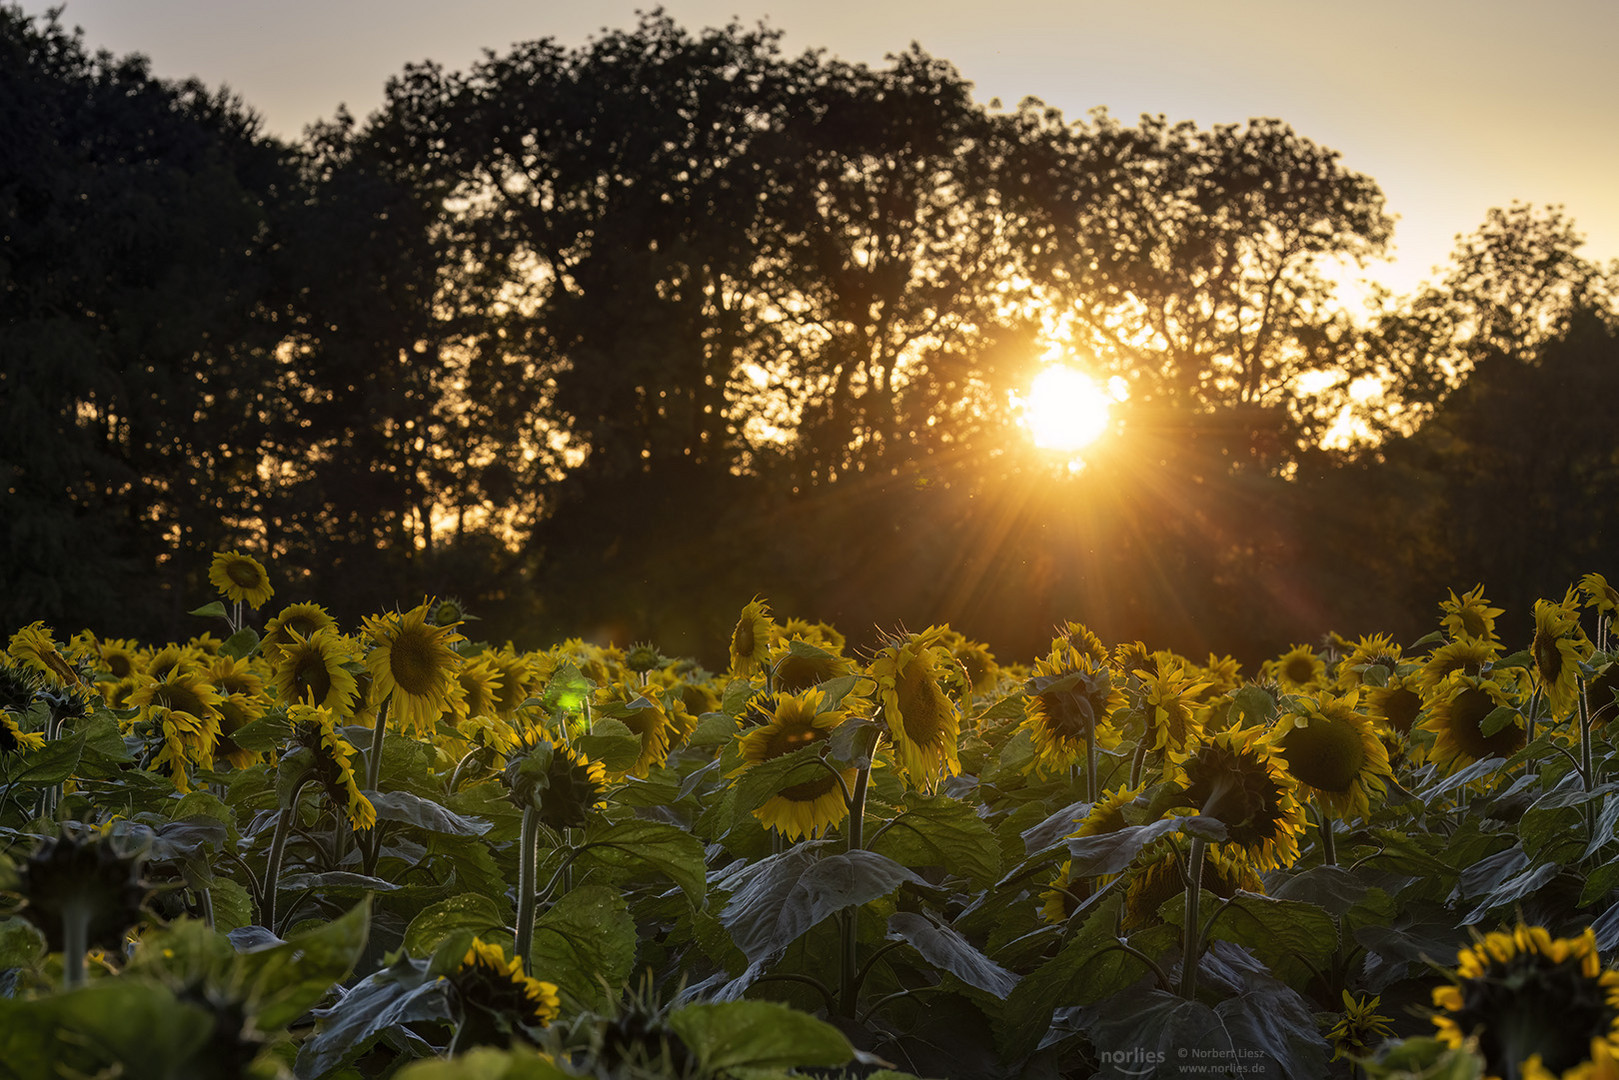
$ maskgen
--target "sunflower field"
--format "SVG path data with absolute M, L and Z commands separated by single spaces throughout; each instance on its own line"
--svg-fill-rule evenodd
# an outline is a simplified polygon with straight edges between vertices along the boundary
M 1619 593 L 1596 573 L 1535 606 L 1532 641 L 1502 642 L 1482 587 L 1448 595 L 1433 633 L 1407 645 L 1382 634 L 1299 646 L 1249 672 L 1228 656 L 1197 660 L 1135 642 L 1105 644 L 1078 621 L 1058 626 L 1044 655 L 1010 662 L 947 626 L 896 632 L 860 651 L 828 624 L 778 617 L 759 599 L 739 614 L 723 674 L 643 644 L 608 648 L 573 639 L 536 652 L 476 640 L 476 619 L 451 600 L 341 625 L 316 602 L 274 608 L 270 573 L 248 554 L 216 555 L 197 636 L 184 643 L 140 643 L 33 624 L 13 630 L 0 663 L 0 1076 L 172 1078 L 945 1077 L 1619 1077 L 1619 778 L 1610 722 L 1619 710 L 1619 669 L 1610 632 Z

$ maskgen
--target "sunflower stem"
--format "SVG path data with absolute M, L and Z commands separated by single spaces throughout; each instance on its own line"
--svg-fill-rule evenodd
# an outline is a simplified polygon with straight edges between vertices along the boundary
M 537 905 L 536 875 L 537 846 L 540 824 L 538 809 L 530 804 L 523 809 L 518 855 L 517 909 L 515 950 L 522 963 L 524 974 L 533 975 L 530 955 Z
M 839 1011 L 844 1018 L 855 1018 L 859 986 L 857 945 L 858 907 L 847 910 L 840 924 L 842 960 L 840 974 Z M 863 824 L 871 764 L 867 762 L 858 769 L 849 808 L 849 819 L 846 850 L 852 852 L 863 848 Z
M 1142 768 L 1147 750 L 1146 743 L 1143 741 L 1137 745 L 1132 760 L 1129 781 L 1129 788 L 1133 791 L 1138 787 Z
M 1532 693 L 1525 719 L 1525 746 L 1532 744 L 1535 738 L 1536 728 L 1536 719 L 1541 692 L 1537 686 Z M 1538 761 L 1530 760 L 1527 767 L 1529 771 L 1538 774 L 1539 770 Z
M 1332 817 L 1319 807 L 1317 807 L 1317 822 L 1321 838 L 1324 864 L 1330 866 L 1337 866 L 1334 833 L 1334 821 Z
M 1189 1001 L 1195 999 L 1197 990 L 1197 968 L 1200 951 L 1201 931 L 1199 914 L 1201 895 L 1201 881 L 1205 856 L 1206 841 L 1194 836 L 1190 842 L 1183 942 L 1183 957 L 1181 977 L 1181 996 Z
M 86 984 L 86 954 L 88 950 L 88 935 L 91 912 L 83 902 L 75 902 L 66 906 L 62 913 L 63 945 L 63 989 L 68 992 Z
M 372 745 L 366 761 L 366 790 L 376 791 L 380 773 L 381 762 L 386 726 L 386 716 L 389 699 L 385 699 L 378 707 L 373 734 Z
M 1593 745 L 1591 716 L 1583 679 L 1576 697 L 1578 702 L 1581 743 L 1581 766 L 1580 771 L 1584 790 L 1589 793 L 1595 785 L 1593 761 Z M 1597 814 L 1594 800 L 1586 798 L 1582 804 L 1586 825 L 1586 833 L 1588 842 L 1595 837 L 1597 825 Z
M 1098 799 L 1097 753 L 1096 742 L 1096 725 L 1094 712 L 1087 723 L 1086 740 L 1087 763 L 1086 768 L 1087 800 L 1094 806 Z

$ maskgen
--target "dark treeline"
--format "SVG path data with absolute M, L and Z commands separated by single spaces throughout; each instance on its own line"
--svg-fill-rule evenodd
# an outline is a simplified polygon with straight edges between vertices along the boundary
M 833 621 L 858 641 L 870 627 L 947 621 L 1010 658 L 1030 658 L 1060 618 L 1080 618 L 1109 638 L 1258 658 L 1327 631 L 1425 633 L 1446 590 L 1481 583 L 1520 632 L 1531 604 L 1592 570 L 1616 573 L 1606 538 L 1619 507 L 1617 271 L 1582 259 L 1572 224 L 1554 209 L 1495 210 L 1431 285 L 1352 320 L 1337 294 L 1333 269 L 1384 253 L 1393 227 L 1376 184 L 1275 119 L 1214 128 L 976 103 L 960 72 L 915 47 L 876 69 L 817 54 L 783 55 L 775 32 L 736 25 L 692 34 L 658 13 L 576 49 L 535 41 L 460 72 L 416 65 L 389 84 L 384 107 L 361 123 L 342 112 L 292 145 L 264 136 L 251 109 L 224 91 L 154 79 L 141 58 L 95 54 L 57 21 L 0 7 L 0 621 L 155 637 L 193 634 L 211 552 L 238 547 L 266 558 L 281 601 L 317 599 L 345 619 L 428 595 L 455 595 L 484 620 L 475 635 L 536 647 L 569 634 L 643 640 L 714 661 L 740 605 L 760 593 L 781 613 Z M 1026 444 L 1009 399 L 1036 371 L 1054 334 L 1099 376 L 1120 375 L 1130 390 L 1111 435 L 1077 475 Z

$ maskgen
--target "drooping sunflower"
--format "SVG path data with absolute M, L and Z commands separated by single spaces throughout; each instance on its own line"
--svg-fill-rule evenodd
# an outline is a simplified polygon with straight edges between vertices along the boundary
M 209 750 L 211 758 L 213 741 L 219 733 L 221 694 L 208 680 L 204 672 L 191 668 L 174 668 L 161 679 L 146 677 L 138 681 L 128 700 L 128 705 L 145 710 L 160 707 L 193 717 L 210 730 Z M 146 719 L 144 714 L 136 717 L 136 723 Z
M 1321 810 L 1343 819 L 1369 816 L 1372 791 L 1382 794 L 1384 777 L 1392 777 L 1387 752 L 1369 717 L 1357 710 L 1358 699 L 1353 693 L 1339 698 L 1325 694 L 1312 698 L 1295 698 L 1279 718 L 1270 738 L 1278 746 L 1289 771 Z
M 81 680 L 76 669 L 62 654 L 54 639 L 53 632 L 39 620 L 17 631 L 11 636 L 7 649 L 12 663 L 25 667 L 37 673 L 53 688 L 66 689 L 78 686 Z
M 1387 680 L 1392 680 L 1402 665 L 1402 647 L 1388 634 L 1363 635 L 1349 647 L 1333 675 L 1334 683 L 1340 693 L 1368 685 L 1364 674 L 1372 668 L 1381 668 L 1386 674 Z
M 212 770 L 218 735 L 217 721 L 158 704 L 144 706 L 134 728 L 145 736 L 149 747 L 153 747 L 147 767 L 149 771 L 170 777 L 177 791 L 184 794 L 191 790 L 190 776 L 194 769 Z
M 1595 608 L 1600 614 L 1611 615 L 1619 611 L 1619 590 L 1609 583 L 1603 574 L 1597 573 L 1589 573 L 1582 576 L 1578 588 L 1586 597 L 1585 606 Z
M 452 627 L 432 625 L 426 618 L 434 603 L 430 600 L 406 613 L 367 617 L 362 625 L 369 644 L 364 663 L 373 676 L 373 693 L 377 702 L 390 701 L 391 717 L 397 725 L 422 738 L 432 731 L 439 718 L 452 708 L 457 672 L 463 662 L 452 646 L 465 639 Z
M 501 680 L 492 655 L 486 652 L 466 661 L 457 671 L 455 676 L 462 691 L 462 713 L 468 717 L 498 717 L 498 704 Z
M 1124 784 L 1111 792 L 1105 793 L 1090 807 L 1083 819 L 1078 819 L 1078 827 L 1071 835 L 1077 837 L 1099 835 L 1120 831 L 1129 825 L 1122 808 L 1132 803 L 1145 791 L 1145 785 L 1140 785 L 1133 789 Z
M 259 754 L 242 747 L 231 739 L 232 734 L 261 717 L 270 703 L 263 679 L 253 664 L 247 660 L 221 656 L 205 669 L 205 675 L 222 697 L 218 706 L 220 733 L 216 753 L 237 768 L 246 768 L 258 760 Z
M 1493 734 L 1484 734 L 1483 723 L 1498 708 L 1516 708 L 1505 687 L 1497 679 L 1454 671 L 1425 697 L 1427 714 L 1420 726 L 1434 735 L 1434 744 L 1430 758 L 1447 772 L 1489 757 L 1509 757 L 1525 746 L 1527 734 L 1522 716 L 1518 715 Z
M 1423 662 L 1419 672 L 1419 686 L 1424 694 L 1432 693 L 1453 671 L 1475 676 L 1488 670 L 1500 656 L 1500 645 L 1496 641 L 1480 639 L 1462 639 L 1437 646 Z
M 23 730 L 18 721 L 17 715 L 8 710 L 0 710 L 0 755 L 5 755 L 40 749 L 45 745 L 45 739 L 42 733 Z
M 772 674 L 772 686 L 780 692 L 795 693 L 857 672 L 853 662 L 831 649 L 802 640 L 785 638 L 769 649 L 768 666 Z
M 649 694 L 635 682 L 628 683 L 620 681 L 596 689 L 590 697 L 595 715 L 613 718 L 625 724 L 641 741 L 641 751 L 636 761 L 625 774 L 614 774 L 615 779 L 625 775 L 645 779 L 653 767 L 664 765 L 675 735 L 669 717 L 655 693 Z
M 1597 1075 L 1579 1069 L 1592 1061 L 1609 1068 L 1619 1062 L 1619 972 L 1604 968 L 1599 957 L 1594 933 L 1589 927 L 1578 937 L 1553 939 L 1544 927 L 1519 924 L 1510 931 L 1489 933 L 1474 946 L 1460 951 L 1450 983 L 1433 990 L 1437 1039 L 1455 1050 L 1474 1040 L 1490 1077 L 1548 1077 Z
M 993 653 L 987 645 L 967 638 L 956 632 L 947 646 L 949 653 L 967 675 L 971 695 L 981 695 L 991 693 L 1000 679 L 1000 667 Z
M 867 670 L 874 682 L 901 770 L 918 789 L 931 792 L 943 777 L 961 772 L 958 753 L 961 716 L 957 705 L 942 688 L 940 660 L 932 647 L 940 630 L 935 626 L 920 633 L 903 635 L 879 651 Z
M 1566 717 L 1574 711 L 1579 691 L 1579 663 L 1591 654 L 1592 648 L 1579 624 L 1579 611 L 1575 591 L 1571 588 L 1561 603 L 1541 599 L 1536 601 L 1533 609 L 1535 628 L 1531 648 L 1537 685 L 1545 695 L 1553 720 Z
M 1324 683 L 1326 676 L 1326 664 L 1314 648 L 1308 645 L 1300 644 L 1293 646 L 1280 656 L 1261 665 L 1261 677 L 1275 681 L 1286 692 L 1295 692 L 1317 688 Z
M 1291 866 L 1299 857 L 1298 838 L 1304 827 L 1303 809 L 1297 798 L 1297 782 L 1287 770 L 1278 750 L 1260 726 L 1238 726 L 1219 731 L 1196 749 L 1179 768 L 1181 793 L 1176 802 L 1223 822 L 1227 831 L 1225 844 L 1244 853 L 1257 872 Z
M 757 597 L 743 607 L 730 638 L 729 653 L 732 672 L 739 677 L 746 678 L 762 668 L 767 660 L 776 632 L 766 601 Z
M 326 629 L 338 632 L 337 621 L 319 604 L 308 602 L 299 602 L 284 607 L 281 612 L 267 622 L 260 641 L 260 654 L 273 665 L 279 661 L 282 650 L 293 644 L 293 632 L 308 640 L 316 631 Z
M 779 625 L 777 636 L 779 640 L 801 640 L 836 653 L 841 653 L 846 645 L 846 637 L 834 627 L 824 622 L 809 621 L 799 618 L 789 618 Z
M 1483 585 L 1479 584 L 1459 597 L 1453 590 L 1447 590 L 1450 598 L 1439 603 L 1442 611 L 1441 625 L 1453 641 L 1473 641 L 1496 642 L 1495 619 L 1504 613 L 1504 609 L 1492 607 L 1483 595 Z
M 1025 686 L 1025 718 L 1018 727 L 1033 739 L 1037 767 L 1061 772 L 1087 759 L 1089 741 L 1093 740 L 1098 747 L 1116 748 L 1121 737 L 1110 717 L 1125 703 L 1124 693 L 1113 684 L 1112 673 L 1105 660 L 1097 662 L 1089 654 L 1069 648 L 1056 648 L 1047 656 L 1038 659 Z
M 1075 653 L 1090 660 L 1093 666 L 1106 665 L 1110 659 L 1109 651 L 1096 634 L 1083 624 L 1070 620 L 1058 625 L 1047 655 Z
M 255 559 L 238 551 L 227 553 L 221 552 L 214 555 L 208 573 L 210 584 L 233 603 L 248 603 L 255 611 L 269 600 L 274 591 L 264 566 Z
M 357 751 L 336 729 L 338 717 L 331 708 L 314 704 L 304 703 L 291 706 L 288 713 L 294 739 L 311 753 L 315 775 L 334 808 L 347 818 L 356 832 L 373 828 L 377 820 L 374 806 L 360 788 L 352 764 Z
M 1187 880 L 1180 846 L 1172 840 L 1160 840 L 1144 851 L 1130 871 L 1121 913 L 1120 931 L 1125 934 L 1162 922 L 1158 910 L 1167 902 L 1185 891 Z M 1239 850 L 1227 851 L 1210 846 L 1202 863 L 1201 885 L 1203 890 L 1227 900 L 1238 891 L 1263 892 L 1263 885 L 1258 874 Z
M 520 654 L 509 644 L 502 648 L 484 653 L 498 681 L 495 686 L 493 705 L 497 716 L 509 721 L 515 716 L 518 708 L 527 698 L 536 679 L 536 673 L 534 665 L 526 654 Z
M 822 690 L 812 688 L 797 694 L 777 695 L 768 722 L 738 736 L 743 770 L 827 739 L 847 716 L 839 708 L 822 710 L 825 700 Z M 842 769 L 836 777 L 828 770 L 812 779 L 787 786 L 753 812 L 758 821 L 792 839 L 816 836 L 846 820 L 849 810 L 843 791 L 856 783 L 855 769 Z
M 447 977 L 460 1017 L 460 1023 L 472 1032 L 461 1040 L 468 1045 L 488 1044 L 510 1038 L 514 1026 L 545 1027 L 560 1013 L 558 985 L 524 975 L 520 958 L 507 959 L 501 946 L 475 938 L 459 968 Z
M 1118 875 L 1105 875 L 1094 878 L 1082 875 L 1076 878 L 1072 873 L 1071 860 L 1065 860 L 1055 878 L 1041 895 L 1042 905 L 1040 912 L 1042 919 L 1055 924 L 1065 924 L 1079 903 L 1089 897 L 1093 888 L 1103 886 Z M 1103 835 L 1120 831 L 1130 826 L 1122 811 L 1145 790 L 1144 785 L 1133 789 L 1124 784 L 1112 792 L 1104 794 L 1090 808 L 1082 819 L 1076 819 L 1078 827 L 1070 836 L 1079 837 Z
M 566 828 L 582 828 L 587 822 L 587 815 L 601 804 L 608 786 L 604 766 L 569 744 L 557 743 L 542 737 L 519 753 L 512 754 L 501 777 L 510 801 L 522 809 L 534 808 L 542 822 L 559 833 Z
M 309 702 L 331 709 L 345 717 L 352 716 L 358 688 L 356 677 L 346 666 L 359 660 L 359 649 L 351 639 L 329 627 L 315 631 L 306 638 L 295 630 L 288 630 L 288 644 L 282 648 L 273 669 L 272 679 L 280 702 L 288 704 Z
M 1182 760 L 1201 734 L 1197 716 L 1197 697 L 1206 687 L 1168 655 L 1154 656 L 1152 671 L 1139 670 L 1135 673 L 1141 680 L 1141 706 L 1146 725 L 1143 742 L 1147 749 L 1161 754 L 1167 775 L 1171 764 Z

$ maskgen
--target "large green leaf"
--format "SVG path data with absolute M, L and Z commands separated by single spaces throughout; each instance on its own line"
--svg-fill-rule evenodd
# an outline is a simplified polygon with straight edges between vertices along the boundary
M 46 944 L 43 936 L 35 925 L 22 917 L 12 917 L 0 922 L 0 970 L 11 968 L 31 968 L 46 956 Z
M 10 754 L 0 754 L 0 779 L 9 784 L 45 786 L 59 783 L 72 776 L 84 751 L 88 735 L 86 731 L 80 730 L 45 743 L 38 749 Z
M 564 1072 L 549 1060 L 528 1048 L 497 1049 L 490 1047 L 477 1047 L 452 1059 L 438 1059 L 415 1062 L 393 1074 L 394 1080 L 568 1080 L 573 1074 Z
M 982 887 L 992 885 L 1000 875 L 1000 853 L 995 837 L 988 824 L 964 801 L 941 795 L 930 797 L 907 794 L 904 811 L 896 816 L 869 845 L 871 850 L 882 854 L 907 867 L 916 868 L 936 866 L 962 875 Z
M 680 887 L 693 905 L 701 905 L 706 891 L 706 877 L 703 843 L 687 831 L 665 823 L 631 818 L 602 827 L 591 826 L 579 851 L 576 865 L 581 873 L 600 865 L 618 877 L 648 871 L 667 877 Z
M 375 792 L 369 791 L 364 793 L 375 809 L 379 821 L 392 821 L 412 824 L 429 831 L 451 836 L 470 837 L 482 836 L 490 830 L 491 823 L 483 819 L 464 817 L 429 799 L 404 791 Z
M 1145 825 L 1131 826 L 1112 832 L 1090 836 L 1072 837 L 1066 842 L 1070 853 L 1072 879 L 1120 873 L 1127 868 L 1143 848 L 1161 838 L 1181 831 L 1188 819 L 1180 818 L 1166 818 Z
M 888 857 L 866 850 L 826 853 L 826 844 L 804 843 L 723 877 L 724 885 L 733 895 L 719 917 L 753 967 L 764 963 L 834 912 L 892 894 L 904 882 L 924 883 L 919 877 Z
M 1218 939 L 1246 946 L 1284 978 L 1302 984 L 1314 970 L 1325 970 L 1338 946 L 1338 931 L 1332 916 L 1317 904 L 1239 891 L 1229 901 L 1205 895 L 1202 906 L 1206 936 L 1211 940 Z M 1184 895 L 1163 908 L 1166 918 L 1177 923 L 1183 920 Z
M 241 973 L 260 1025 L 268 1031 L 288 1025 L 321 1000 L 335 984 L 348 977 L 364 949 L 370 925 L 370 902 L 362 902 L 338 919 L 292 936 L 284 944 L 245 954 L 241 960 Z
M 425 908 L 410 923 L 405 932 L 403 946 L 410 954 L 420 956 L 430 955 L 450 934 L 462 930 L 468 930 L 487 941 L 501 934 L 509 943 L 508 916 L 502 905 L 490 897 L 477 893 L 461 893 Z
M 0 1076 L 22 1080 L 62 1076 L 118 1076 L 127 1080 L 173 1080 L 178 1077 L 224 1080 L 205 1052 L 214 1025 L 207 1010 L 178 1001 L 166 986 L 133 975 L 99 980 L 72 992 L 32 1000 L 0 999 Z
M 892 940 L 902 940 L 914 947 L 928 963 L 953 975 L 964 983 L 1003 999 L 1008 995 L 1019 982 L 1019 977 L 985 956 L 952 927 L 942 925 L 920 913 L 902 911 L 890 916 L 887 926 L 887 936 Z
M 576 737 L 575 746 L 593 762 L 600 762 L 609 773 L 623 773 L 632 768 L 641 755 L 643 747 L 641 738 L 622 720 L 608 716 L 595 717 L 590 733 Z
M 533 977 L 554 983 L 579 1006 L 598 1008 L 605 1006 L 608 998 L 616 999 L 619 989 L 633 971 L 637 944 L 636 927 L 621 892 L 603 885 L 584 885 L 565 894 L 536 921 L 530 954 Z
M 781 1004 L 761 1000 L 690 1005 L 672 1012 L 667 1024 L 694 1053 L 710 1075 L 743 1069 L 832 1068 L 848 1064 L 856 1055 L 847 1038 L 833 1026 Z
M 296 1070 L 300 1080 L 317 1080 L 359 1056 L 388 1030 L 428 1021 L 449 1022 L 452 1014 L 447 982 L 429 975 L 426 962 L 402 954 L 394 964 L 361 980 L 334 1007 L 316 1011 L 320 1022 L 316 1034 L 304 1042 L 297 1057 Z

